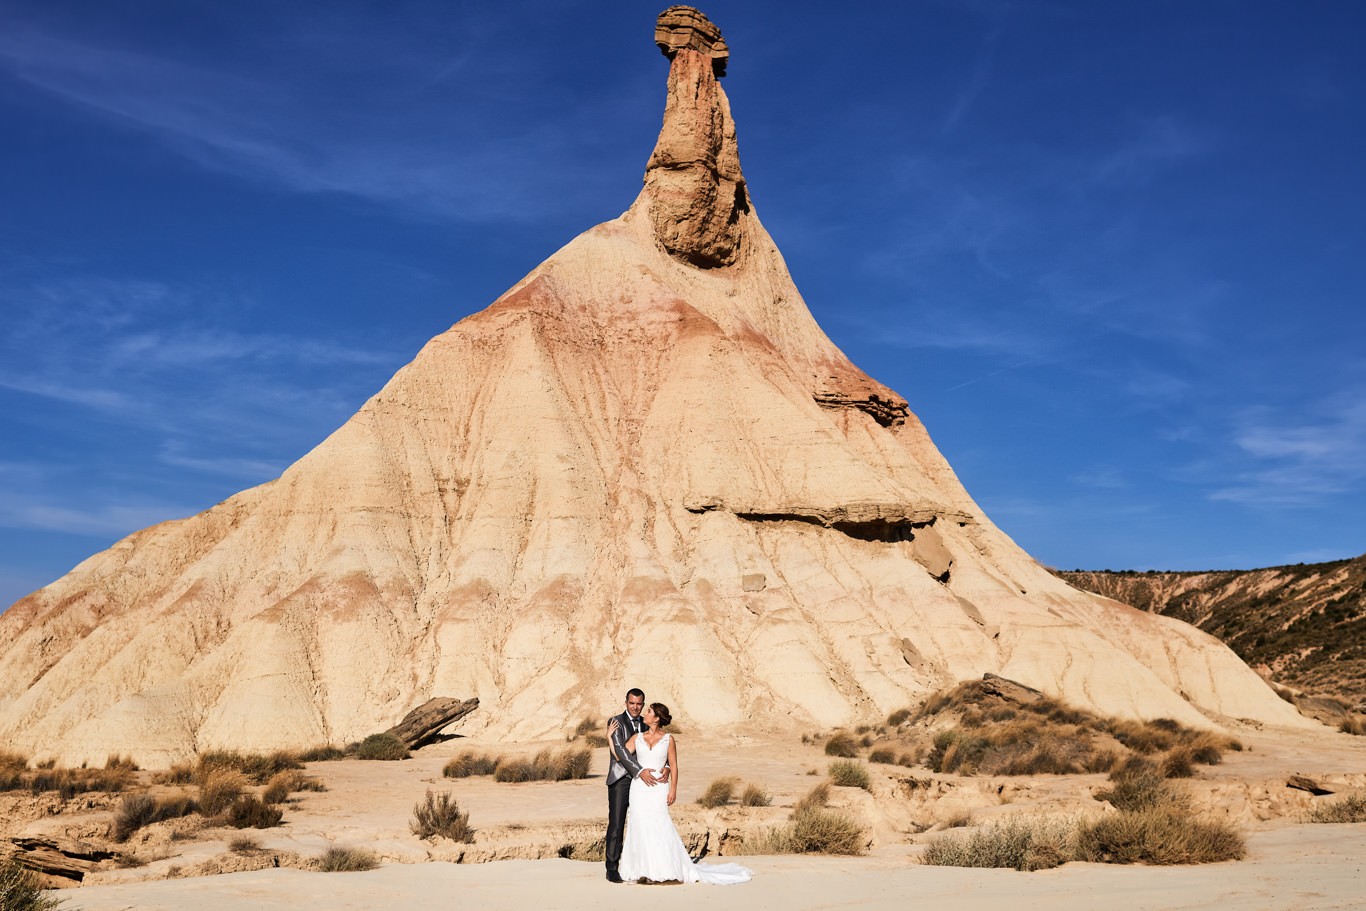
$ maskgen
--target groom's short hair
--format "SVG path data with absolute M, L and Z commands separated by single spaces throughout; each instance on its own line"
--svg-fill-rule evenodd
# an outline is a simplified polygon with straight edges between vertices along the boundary
M 643 700 L 645 696 L 644 692 L 638 688 L 631 688 L 626 695 L 627 699 L 633 696 L 639 697 Z

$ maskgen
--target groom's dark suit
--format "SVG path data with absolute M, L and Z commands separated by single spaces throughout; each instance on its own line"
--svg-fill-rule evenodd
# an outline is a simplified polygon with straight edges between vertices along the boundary
M 628 712 L 624 711 L 614 718 L 620 723 L 615 733 L 609 735 L 612 741 L 611 752 L 616 758 L 611 759 L 606 780 L 608 789 L 609 809 L 608 825 L 605 842 L 606 866 L 609 879 L 616 879 L 623 846 L 624 830 L 629 800 L 629 793 L 632 780 L 640 775 L 641 768 L 633 753 L 626 750 L 625 743 L 634 735 L 646 729 L 643 720 L 632 718 Z

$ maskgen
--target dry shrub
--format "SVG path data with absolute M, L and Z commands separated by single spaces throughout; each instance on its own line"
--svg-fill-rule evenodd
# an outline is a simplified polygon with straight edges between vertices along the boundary
M 696 802 L 705 808 L 714 808 L 726 805 L 732 800 L 735 790 L 739 783 L 738 779 L 731 777 L 724 777 L 713 780 Z
M 290 794 L 299 791 L 318 791 L 325 790 L 325 786 L 320 780 L 306 775 L 298 770 L 286 770 L 278 773 L 271 778 L 263 791 L 262 798 L 265 803 L 273 805 L 283 803 L 287 800 Z
M 120 766 L 110 769 L 81 769 L 56 768 L 54 763 L 40 763 L 37 768 L 21 778 L 15 787 L 26 787 L 34 794 L 55 791 L 65 800 L 82 793 L 95 792 L 118 793 L 134 782 L 133 770 Z
M 845 758 L 853 758 L 858 756 L 860 747 L 858 742 L 849 732 L 840 730 L 833 733 L 826 741 L 824 745 L 824 751 L 826 755 Z
M 365 760 L 394 761 L 408 759 L 411 754 L 405 743 L 395 735 L 386 732 L 369 735 L 355 749 L 355 758 Z
M 227 824 L 235 828 L 269 828 L 280 825 L 284 812 L 277 807 L 268 804 L 254 796 L 247 795 L 238 798 L 228 809 L 225 818 Z
M 207 816 L 216 816 L 226 810 L 242 795 L 248 784 L 246 777 L 235 769 L 223 767 L 206 772 L 200 781 L 200 795 L 199 802 L 203 813 Z
M 1027 871 L 1057 867 L 1074 857 L 1078 824 L 1072 819 L 1021 814 L 1009 817 L 965 835 L 958 834 L 937 838 L 929 844 L 921 859 L 922 863 L 929 865 L 982 868 L 1010 868 Z
M 131 757 L 115 754 L 111 754 L 106 758 L 105 770 L 117 770 L 122 769 L 131 772 L 139 771 L 139 767 Z
M 259 842 L 253 837 L 243 835 L 232 838 L 228 843 L 228 848 L 232 853 L 241 854 L 249 854 L 259 850 L 261 847 Z
M 871 751 L 868 757 L 869 762 L 892 765 L 896 763 L 896 752 L 887 748 L 879 748 Z
M 1174 811 L 1167 806 L 1150 809 L 1112 814 L 1082 826 L 1078 834 L 1077 858 L 1085 861 L 1109 863 L 1140 863 L 1160 865 L 1209 863 L 1240 859 L 1246 854 L 1244 839 L 1228 822 L 1194 818 L 1185 812 Z
M 472 843 L 474 839 L 474 831 L 469 825 L 467 812 L 462 812 L 453 796 L 450 792 L 435 793 L 428 789 L 424 800 L 415 804 L 410 828 L 414 834 L 421 838 L 440 836 L 459 842 Z
M 330 744 L 313 747 L 297 753 L 296 758 L 303 763 L 330 761 L 340 760 L 346 756 L 345 750 Z
M 376 855 L 369 851 L 363 849 L 335 847 L 329 848 L 319 859 L 319 868 L 321 872 L 360 872 L 375 869 L 379 863 Z
M 909 708 L 903 708 L 890 713 L 885 722 L 893 728 L 898 727 L 910 719 L 912 713 Z
M 591 763 L 591 751 L 587 749 L 566 749 L 558 752 L 547 749 L 540 752 L 530 759 L 500 757 L 493 774 L 496 782 L 558 781 L 587 778 Z
M 831 784 L 827 781 L 816 786 L 794 805 L 794 813 L 815 808 L 822 808 L 828 805 L 831 794 Z
M 454 757 L 446 763 L 442 771 L 443 776 L 449 778 L 461 778 L 493 774 L 498 764 L 498 758 L 487 754 L 482 755 L 468 752 Z
M 1359 736 L 1366 735 L 1366 715 L 1353 714 L 1342 721 L 1339 727 L 1339 731 L 1350 734 Z
M 197 802 L 185 795 L 157 800 L 146 794 L 137 794 L 124 797 L 114 814 L 114 822 L 111 835 L 116 842 L 126 842 L 133 833 L 146 826 L 154 823 L 189 815 L 200 810 Z
M 596 733 L 592 733 L 585 736 L 584 740 L 587 746 L 591 748 L 604 748 L 609 745 L 607 737 Z
M 1142 812 L 1157 808 L 1166 808 L 1170 810 L 1184 810 L 1189 802 L 1186 795 L 1168 782 L 1159 767 L 1154 763 L 1141 757 L 1132 757 L 1109 775 L 1112 787 L 1096 792 L 1095 799 L 1109 802 L 1121 812 Z
M 1160 772 L 1164 778 L 1189 778 L 1194 776 L 1193 756 L 1192 751 L 1188 746 L 1181 745 L 1169 750 L 1161 761 Z
M 1318 823 L 1355 823 L 1366 822 L 1366 794 L 1356 794 L 1335 801 L 1320 803 L 1312 807 L 1306 817 L 1309 822 Z
M 152 781 L 157 784 L 178 785 L 189 784 L 195 780 L 195 766 L 188 763 L 175 763 L 167 770 L 153 774 Z
M 200 754 L 195 771 L 196 780 L 202 782 L 214 772 L 224 770 L 237 771 L 251 783 L 259 785 L 264 784 L 281 771 L 302 768 L 302 764 L 294 753 L 286 751 L 278 751 L 268 754 L 246 754 L 229 750 L 215 750 Z
M 740 797 L 740 805 L 746 807 L 767 807 L 772 805 L 772 796 L 767 790 L 760 786 L 753 784 L 748 784 Z
M 0 857 L 0 911 L 50 911 L 59 907 L 63 902 L 45 892 L 39 883 L 36 875 L 23 866 L 12 856 Z
M 849 760 L 838 760 L 828 765 L 828 773 L 834 785 L 842 787 L 853 787 L 871 791 L 871 780 L 867 769 L 863 764 Z
M 575 729 L 571 740 L 593 733 L 598 732 L 605 727 L 599 720 L 585 716 L 578 724 Z
M 14 751 L 6 750 L 0 750 L 0 772 L 21 772 L 27 770 L 29 760 L 28 756 Z

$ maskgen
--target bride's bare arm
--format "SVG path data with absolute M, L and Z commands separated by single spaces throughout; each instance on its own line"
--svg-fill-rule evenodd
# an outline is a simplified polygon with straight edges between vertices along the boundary
M 677 760 L 676 739 L 671 736 L 669 741 L 668 754 L 668 769 L 673 770 L 669 778 L 669 791 L 667 799 L 668 806 L 672 806 L 676 800 L 678 783 L 678 771 Z

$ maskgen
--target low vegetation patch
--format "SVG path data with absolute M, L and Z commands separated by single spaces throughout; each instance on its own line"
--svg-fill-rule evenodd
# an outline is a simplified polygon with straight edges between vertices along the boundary
M 394 761 L 408 759 L 411 754 L 404 742 L 395 735 L 387 733 L 379 733 L 368 736 L 357 745 L 354 755 L 356 759 L 369 760 Z
M 824 751 L 826 755 L 845 758 L 853 758 L 858 756 L 860 751 L 860 744 L 850 732 L 841 730 L 832 734 L 825 742 Z
M 240 771 L 224 767 L 208 771 L 200 780 L 200 793 L 199 802 L 202 812 L 207 816 L 216 816 L 228 809 L 244 792 L 248 784 L 248 780 Z
M 847 812 L 829 809 L 830 783 L 824 782 L 798 801 L 787 823 L 760 831 L 744 839 L 745 852 L 751 854 L 798 854 L 802 853 L 848 855 L 857 855 L 865 852 L 868 844 L 868 833 L 857 818 Z
M 254 796 L 244 795 L 233 802 L 226 812 L 224 820 L 227 824 L 235 828 L 270 828 L 280 825 L 284 812 L 277 807 L 266 803 Z
M 767 807 L 772 805 L 773 798 L 769 792 L 761 786 L 753 784 L 748 784 L 740 797 L 740 805 L 746 807 Z
M 1224 751 L 1243 749 L 1240 741 L 1220 734 L 1188 728 L 1168 718 L 1143 722 L 1096 716 L 1040 694 L 1029 700 L 1007 699 L 980 681 L 969 681 L 931 696 L 913 719 L 918 721 L 951 711 L 959 714 L 957 726 L 937 732 L 925 763 L 934 771 L 967 775 L 1077 774 L 1111 771 L 1133 753 L 1154 757 L 1168 777 L 1191 777 L 1197 764 L 1211 765 L 1220 762 Z
M 0 791 L 13 791 L 26 790 L 34 794 L 56 792 L 65 800 L 82 793 L 93 792 L 119 793 L 134 783 L 137 766 L 128 758 L 110 755 L 104 768 L 59 768 L 52 759 L 39 763 L 33 768 L 28 767 L 29 757 L 13 751 L 2 751 L 0 755 Z
M 442 771 L 443 776 L 449 778 L 462 778 L 474 776 L 492 775 L 498 764 L 498 757 L 487 754 L 477 754 L 470 751 L 456 756 L 447 762 Z
M 262 800 L 268 804 L 277 804 L 284 803 L 292 793 L 305 791 L 320 792 L 327 790 L 325 784 L 317 778 L 309 776 L 298 770 L 286 770 L 278 773 L 271 778 L 262 793 Z
M 260 850 L 261 846 L 258 840 L 250 836 L 241 835 L 230 839 L 228 843 L 228 848 L 232 853 L 241 854 L 250 854 Z
M 922 856 L 922 862 L 929 865 L 980 868 L 1011 868 L 1023 871 L 1039 870 L 1058 866 L 1075 857 L 1078 825 L 1074 819 L 1018 814 L 967 833 L 940 837 L 930 843 Z
M 328 849 L 319 859 L 319 869 L 323 872 L 359 872 L 375 869 L 379 863 L 375 853 L 362 849 L 338 847 L 333 847 Z
M 195 779 L 201 782 L 214 772 L 229 770 L 239 773 L 251 784 L 262 785 L 282 771 L 304 768 L 296 754 L 286 751 L 278 751 L 267 754 L 248 753 L 226 750 L 215 750 L 200 754 L 195 770 Z
M 1094 862 L 1123 864 L 1136 863 L 1160 865 L 1212 863 L 1245 857 L 1246 845 L 1240 833 L 1226 821 L 1194 818 L 1185 812 L 1162 807 L 1152 809 L 1112 814 L 1083 826 L 1078 834 L 1077 859 Z
M 706 808 L 714 808 L 726 805 L 733 799 L 735 791 L 739 783 L 738 779 L 731 777 L 724 777 L 713 780 L 701 796 L 697 799 L 697 803 Z
M 310 748 L 296 754 L 296 758 L 303 763 L 330 761 L 335 761 L 344 758 L 346 754 L 343 749 L 333 745 L 329 744 Z
M 569 748 L 559 751 L 543 750 L 531 758 L 499 758 L 494 773 L 495 782 L 557 781 L 586 778 L 590 769 L 592 754 L 590 750 Z
M 48 895 L 39 884 L 36 876 L 12 857 L 0 857 L 0 911 L 51 911 L 62 905 L 62 900 Z
M 1357 794 L 1329 802 L 1320 803 L 1313 806 L 1306 817 L 1310 823 L 1355 823 L 1366 822 L 1366 794 Z
M 428 789 L 425 799 L 415 804 L 410 827 L 413 833 L 422 839 L 440 836 L 459 842 L 472 843 L 474 839 L 474 830 L 469 826 L 468 812 L 461 811 L 456 800 L 450 792 L 435 793 Z
M 1360 736 L 1366 735 L 1366 715 L 1353 714 L 1343 720 L 1339 726 L 1339 730 L 1344 733 Z
M 853 787 L 871 791 L 871 782 L 867 768 L 861 763 L 850 760 L 838 760 L 829 764 L 828 773 L 833 784 L 842 787 Z
M 135 794 L 124 797 L 115 812 L 111 836 L 117 842 L 125 842 L 137 831 L 145 826 L 170 819 L 179 818 L 198 812 L 199 806 L 195 800 L 187 796 L 171 797 L 158 800 L 147 794 Z

